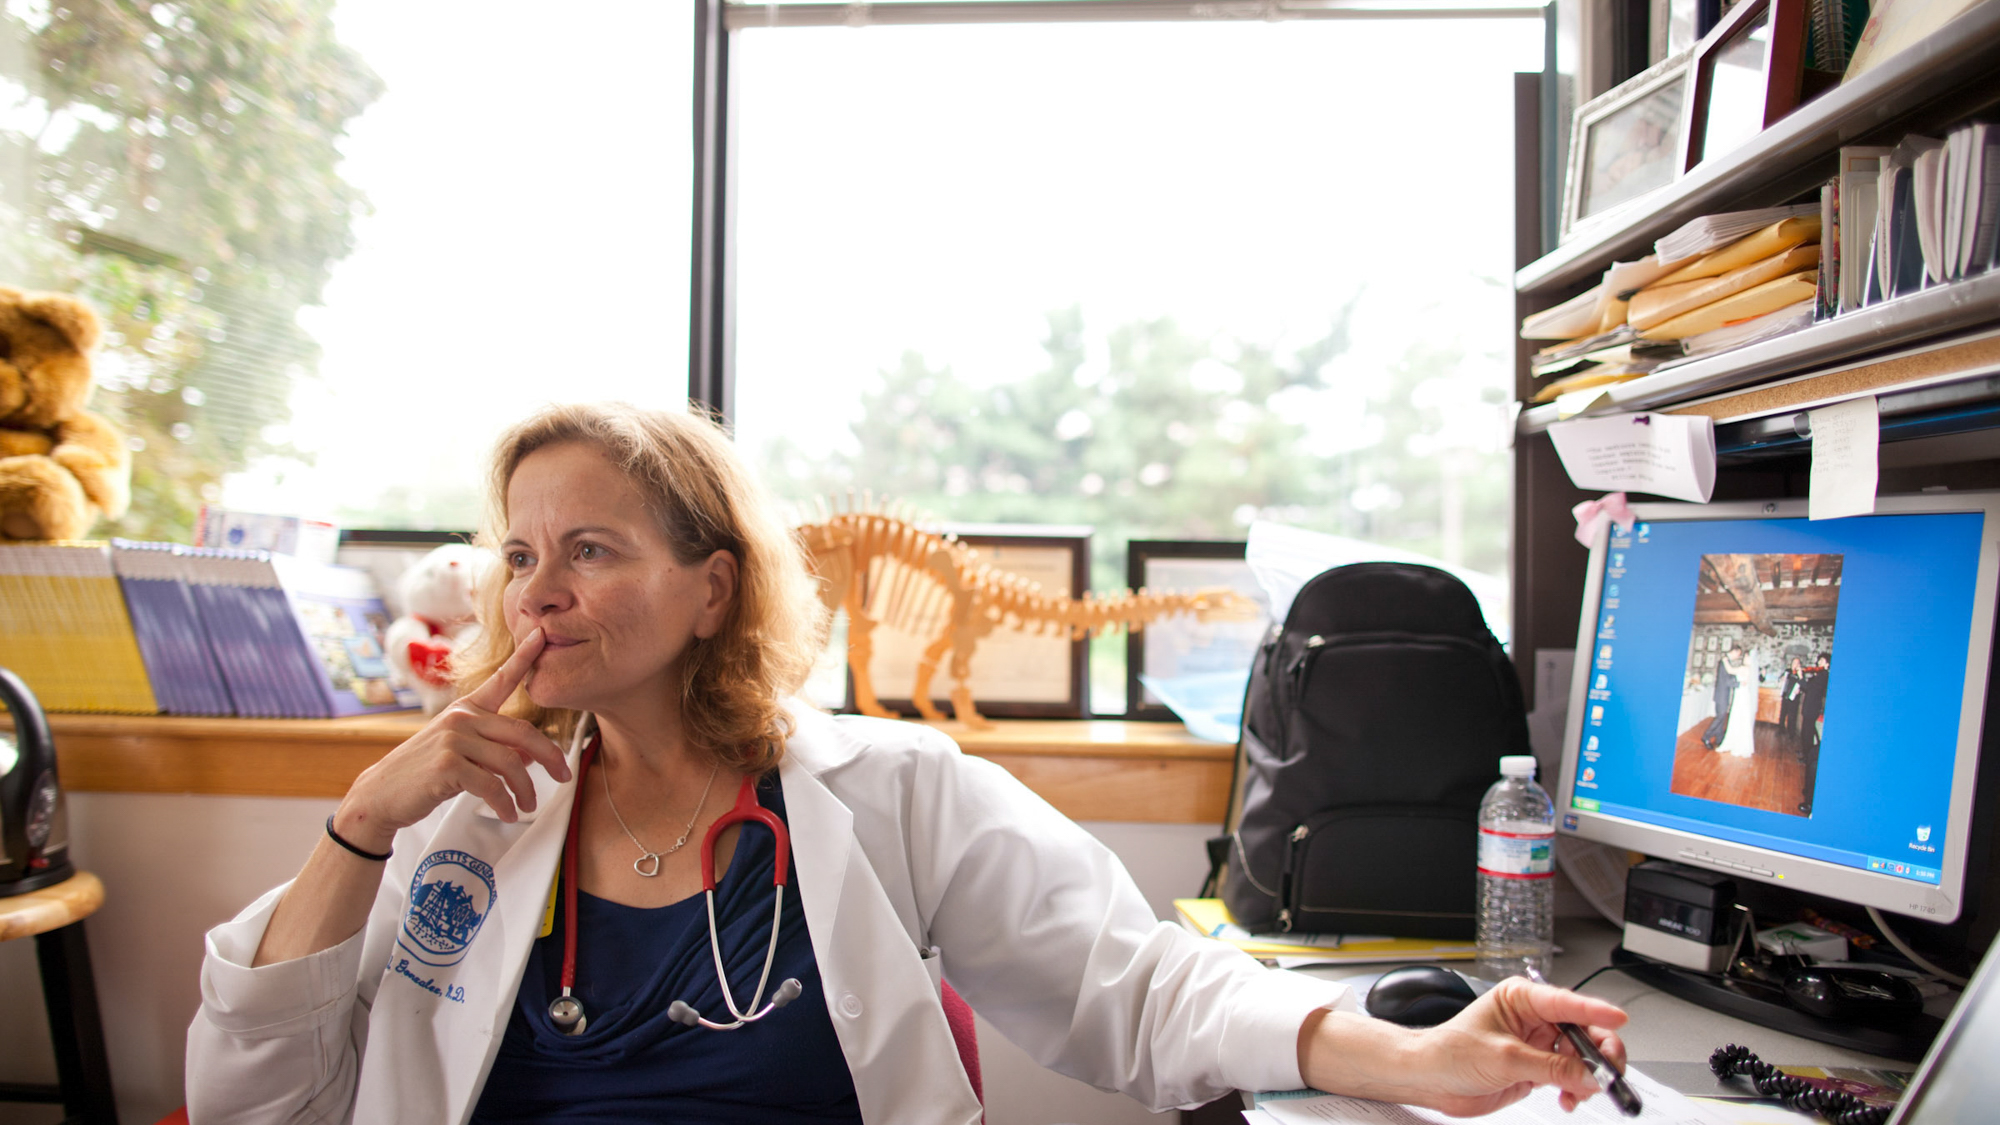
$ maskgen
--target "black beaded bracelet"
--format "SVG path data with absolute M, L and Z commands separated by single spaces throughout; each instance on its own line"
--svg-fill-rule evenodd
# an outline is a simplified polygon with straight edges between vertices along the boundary
M 353 854 L 364 859 L 377 862 L 389 861 L 393 854 L 393 850 L 381 853 L 373 853 L 365 850 L 348 841 L 338 834 L 334 827 L 334 815 L 330 813 L 325 823 L 326 834 L 336 843 Z

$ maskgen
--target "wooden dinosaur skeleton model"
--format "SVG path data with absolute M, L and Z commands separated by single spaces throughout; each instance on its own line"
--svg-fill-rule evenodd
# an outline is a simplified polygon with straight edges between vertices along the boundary
M 950 695 L 956 718 L 977 728 L 993 725 L 977 712 L 971 682 L 971 659 L 980 640 L 999 627 L 1075 640 L 1120 627 L 1136 630 L 1172 614 L 1193 613 L 1199 620 L 1248 618 L 1258 612 L 1255 602 L 1222 586 L 1193 592 L 1123 591 L 1104 597 L 1073 598 L 1044 592 L 1040 585 L 995 567 L 953 536 L 923 529 L 909 509 L 851 496 L 839 510 L 821 500 L 817 520 L 795 529 L 810 554 L 827 610 L 847 609 L 848 652 L 857 709 L 870 716 L 891 717 L 879 701 L 870 671 L 873 629 L 882 624 L 927 640 L 916 669 L 910 697 L 922 717 L 935 721 L 945 719 L 931 699 L 931 683 L 947 657 L 955 685 Z

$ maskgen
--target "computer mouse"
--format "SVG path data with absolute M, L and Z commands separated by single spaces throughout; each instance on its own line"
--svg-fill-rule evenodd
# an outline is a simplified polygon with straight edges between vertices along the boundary
M 1460 974 L 1437 965 L 1412 965 L 1393 970 L 1380 977 L 1368 991 L 1363 1005 L 1370 1015 L 1405 1026 L 1429 1027 L 1449 1020 L 1476 999 L 1475 991 Z
M 1794 1007 L 1822 1018 L 1844 1020 L 1906 1016 L 1922 1011 L 1923 999 L 1915 985 L 1906 978 L 1859 966 L 1811 966 L 1793 971 L 1785 980 L 1784 991 Z

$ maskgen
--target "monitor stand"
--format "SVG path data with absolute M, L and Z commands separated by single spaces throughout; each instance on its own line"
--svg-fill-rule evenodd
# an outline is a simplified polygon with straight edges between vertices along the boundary
M 1759 995 L 1762 989 L 1710 974 L 1699 973 L 1630 952 L 1622 947 L 1612 949 L 1611 965 L 1641 983 L 1694 1004 L 1765 1027 L 1836 1046 L 1898 1060 L 1913 1062 L 1920 1061 L 1943 1025 L 1942 1019 L 1926 1013 L 1873 1024 L 1831 1021 L 1797 1009 L 1784 1002 Z

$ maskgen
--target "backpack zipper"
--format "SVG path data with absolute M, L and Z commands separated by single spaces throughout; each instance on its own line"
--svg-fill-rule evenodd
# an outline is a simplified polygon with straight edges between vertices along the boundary
M 1277 915 L 1276 922 L 1279 932 L 1291 932 L 1294 923 L 1292 911 L 1294 880 L 1305 841 L 1310 834 L 1310 827 L 1301 823 L 1287 835 L 1288 845 L 1280 892 L 1281 907 Z
M 1294 657 L 1287 670 L 1284 697 L 1281 701 L 1281 713 L 1289 712 L 1297 708 L 1303 685 L 1316 656 L 1327 644 L 1326 637 L 1315 634 L 1306 638 L 1299 653 Z

